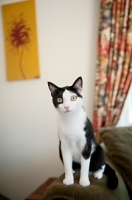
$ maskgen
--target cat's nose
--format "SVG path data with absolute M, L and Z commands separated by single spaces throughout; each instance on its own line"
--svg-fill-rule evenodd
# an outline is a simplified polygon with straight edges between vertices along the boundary
M 68 110 L 70 106 L 64 106 L 65 109 Z

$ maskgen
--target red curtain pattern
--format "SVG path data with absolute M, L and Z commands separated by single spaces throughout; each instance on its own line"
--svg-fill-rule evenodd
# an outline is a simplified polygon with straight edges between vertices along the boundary
M 110 126 L 114 126 L 118 122 L 124 103 L 132 81 L 132 0 L 102 0 L 100 14 L 100 23 L 98 41 L 98 54 L 96 70 L 95 96 L 94 105 L 94 120 L 93 124 L 95 131 L 99 131 L 100 127 Z

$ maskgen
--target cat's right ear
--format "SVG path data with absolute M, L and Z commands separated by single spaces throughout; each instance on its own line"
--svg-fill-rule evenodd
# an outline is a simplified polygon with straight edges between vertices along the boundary
M 48 86 L 51 93 L 52 98 L 53 97 L 58 88 L 56 85 L 50 82 L 48 82 Z

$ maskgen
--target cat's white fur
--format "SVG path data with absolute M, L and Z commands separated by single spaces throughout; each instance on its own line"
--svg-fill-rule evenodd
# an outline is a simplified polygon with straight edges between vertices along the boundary
M 79 181 L 82 186 L 87 186 L 90 184 L 88 171 L 90 162 L 90 156 L 89 159 L 84 159 L 84 158 L 81 154 L 82 151 L 86 143 L 85 133 L 84 129 L 84 125 L 87 117 L 85 112 L 82 106 L 83 101 L 82 98 L 78 97 L 75 101 L 71 101 L 71 96 L 75 95 L 77 95 L 72 92 L 65 90 L 63 94 L 63 103 L 59 105 L 58 110 L 59 115 L 58 116 L 58 127 L 59 137 L 61 141 L 61 149 L 63 157 L 64 166 L 65 172 L 65 178 L 63 181 L 64 184 L 69 185 L 74 183 L 73 173 L 72 168 L 72 162 L 73 160 L 81 164 L 80 181 Z M 68 111 L 64 108 L 69 106 Z M 94 151 L 94 146 L 93 149 Z

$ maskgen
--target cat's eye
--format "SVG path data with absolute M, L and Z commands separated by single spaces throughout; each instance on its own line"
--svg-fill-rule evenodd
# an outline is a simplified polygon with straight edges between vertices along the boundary
M 71 97 L 71 101 L 75 101 L 77 98 L 77 96 L 75 95 Z
M 62 103 L 63 99 L 62 101 L 62 98 L 57 98 L 57 102 L 60 103 Z

